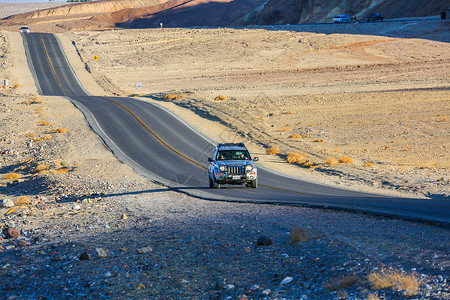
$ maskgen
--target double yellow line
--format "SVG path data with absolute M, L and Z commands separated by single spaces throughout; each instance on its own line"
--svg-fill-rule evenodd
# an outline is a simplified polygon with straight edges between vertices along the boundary
M 39 34 L 42 44 L 48 60 L 50 66 L 52 70 L 60 88 L 60 89 L 65 96 L 69 96 L 68 95 L 64 90 L 62 87 L 61 83 L 52 63 L 48 53 L 47 49 L 45 45 L 45 43 L 41 34 Z

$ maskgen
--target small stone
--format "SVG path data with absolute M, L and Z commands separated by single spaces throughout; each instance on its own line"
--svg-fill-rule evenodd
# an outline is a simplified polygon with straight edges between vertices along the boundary
M 138 254 L 142 254 L 150 252 L 151 252 L 154 250 L 150 247 L 144 247 L 142 248 L 138 248 L 137 251 Z
M 90 256 L 87 252 L 85 252 L 81 254 L 79 258 L 81 260 L 90 260 L 91 257 Z
M 23 240 L 22 240 L 18 242 L 18 245 L 22 247 L 32 246 L 31 245 L 31 243 L 27 241 Z
M 287 277 L 282 280 L 281 285 L 287 284 L 293 281 L 293 278 L 291 277 Z
M 235 285 L 230 284 L 226 284 L 225 288 L 228 290 L 231 290 L 235 288 Z
M 127 215 L 123 213 L 121 217 L 121 219 L 125 220 L 129 218 L 128 217 Z
M 262 291 L 262 293 L 264 296 L 268 296 L 270 294 L 271 290 L 270 289 L 266 289 Z
M 72 206 L 72 209 L 75 210 L 80 210 L 81 208 L 82 207 L 78 204 L 76 204 Z
M 3 229 L 3 233 L 8 239 L 11 238 L 16 238 L 20 236 L 20 231 L 14 228 L 8 227 L 10 228 L 5 228 Z
M 107 278 L 108 278 L 112 277 L 112 273 L 109 271 L 107 272 L 103 275 Z
M 180 283 L 184 284 L 188 284 L 190 282 L 188 280 L 184 279 L 180 281 L 182 282 Z
M 272 239 L 266 236 L 260 236 L 257 241 L 256 243 L 261 246 L 266 245 L 272 245 L 273 243 Z
M 109 256 L 109 251 L 107 249 L 101 248 L 97 248 L 95 249 L 98 257 L 101 258 L 105 258 Z
M 15 206 L 14 203 L 11 199 L 1 199 L 0 202 L 0 207 L 11 207 Z

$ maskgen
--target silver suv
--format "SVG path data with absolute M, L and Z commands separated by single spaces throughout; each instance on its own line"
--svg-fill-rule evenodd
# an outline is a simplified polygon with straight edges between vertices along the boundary
M 210 158 L 208 160 L 210 163 L 208 168 L 209 176 L 209 182 L 210 188 L 219 189 L 221 184 L 241 184 L 245 183 L 247 187 L 257 188 L 258 184 L 257 168 L 254 164 L 254 161 L 258 161 L 258 156 L 252 159 L 244 143 L 219 143 L 216 147 Z

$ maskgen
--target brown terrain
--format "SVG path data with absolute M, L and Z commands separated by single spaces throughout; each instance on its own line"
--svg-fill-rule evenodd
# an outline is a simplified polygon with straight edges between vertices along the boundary
M 31 15 L 11 18 L 0 24 L 0 79 L 10 80 L 0 96 L 0 226 L 3 230 L 0 240 L 0 293 L 7 299 L 25 298 L 276 299 L 446 299 L 450 297 L 449 251 L 450 237 L 448 228 L 424 223 L 330 210 L 285 206 L 205 201 L 181 194 L 148 180 L 117 160 L 87 124 L 84 117 L 67 98 L 38 96 L 29 71 L 17 25 L 28 24 L 32 31 L 60 32 L 58 36 L 72 66 L 86 89 L 96 95 L 132 95 L 167 107 L 197 129 L 217 141 L 244 141 L 265 166 L 303 179 L 389 195 L 448 199 L 450 192 L 449 117 L 450 47 L 448 22 L 435 19 L 394 23 L 278 26 L 236 29 L 164 28 L 90 31 L 77 29 L 78 14 L 92 20 L 95 14 L 87 10 L 70 17 L 69 12 L 34 23 Z M 92 28 L 118 28 L 98 17 Z M 286 161 L 289 152 L 299 153 L 300 161 L 291 163 Z M 266 149 L 274 145 L 281 149 L 278 155 L 266 155 Z M 142 82 L 142 89 L 136 89 L 136 82 Z

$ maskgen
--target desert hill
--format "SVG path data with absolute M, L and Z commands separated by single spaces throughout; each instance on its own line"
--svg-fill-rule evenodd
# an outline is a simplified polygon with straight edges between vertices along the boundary
M 388 18 L 426 16 L 439 14 L 440 10 L 448 5 L 448 0 L 430 0 L 425 2 L 420 0 L 362 0 L 354 1 L 320 0 L 220 0 L 213 1 L 207 0 L 100 0 L 86 3 L 74 3 L 10 16 L 0 20 L 0 26 L 7 29 L 17 30 L 17 26 L 24 24 L 32 25 L 35 31 L 41 31 L 58 32 L 72 30 L 90 30 L 109 29 L 118 27 L 127 28 L 150 28 L 159 27 L 161 23 L 166 27 L 215 26 L 237 26 L 250 25 L 291 24 L 310 22 L 329 22 L 334 14 L 349 13 L 362 17 L 371 12 L 381 12 Z

